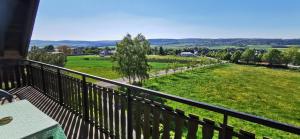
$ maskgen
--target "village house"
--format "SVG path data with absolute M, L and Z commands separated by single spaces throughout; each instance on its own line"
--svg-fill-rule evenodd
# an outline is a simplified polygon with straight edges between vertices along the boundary
M 191 57 L 195 56 L 194 53 L 188 52 L 182 52 L 181 51 L 180 56 L 185 57 Z

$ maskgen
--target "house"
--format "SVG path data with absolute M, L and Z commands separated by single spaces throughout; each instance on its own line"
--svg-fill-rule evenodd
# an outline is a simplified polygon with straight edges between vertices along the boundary
M 102 50 L 98 52 L 100 53 L 99 54 L 101 57 L 113 55 L 113 54 L 117 52 L 114 50 Z
M 83 49 L 81 48 L 70 48 L 71 52 L 70 50 L 70 55 L 82 55 L 83 53 Z
M 177 139 L 182 138 L 194 139 L 199 138 L 200 133 L 203 138 L 218 138 L 222 139 L 235 138 L 243 138 L 251 139 L 255 138 L 255 134 L 248 131 L 243 130 L 239 127 L 233 127 L 229 121 L 234 118 L 238 124 L 242 124 L 246 122 L 257 125 L 257 128 L 269 129 L 280 131 L 285 134 L 293 134 L 299 137 L 300 133 L 299 127 L 244 113 L 229 109 L 168 94 L 161 92 L 100 77 L 53 65 L 27 59 L 28 48 L 39 3 L 39 0 L 0 0 L 1 6 L 6 7 L 1 12 L 0 31 L 0 70 L 0 110 L 1 118 L 15 114 L 22 115 L 17 117 L 7 117 L 14 122 L 9 123 L 6 117 L 5 121 L 0 123 L 12 124 L 12 126 L 1 125 L 0 138 L 11 138 L 11 136 L 25 135 L 17 138 L 38 138 L 43 135 L 48 136 L 45 138 L 64 138 L 64 136 L 59 136 L 64 132 L 68 138 L 85 139 L 111 139 L 136 139 L 141 138 L 150 139 L 168 138 L 173 137 Z M 159 100 L 166 102 L 172 102 L 182 106 L 188 107 L 192 110 L 202 110 L 209 111 L 213 114 L 217 115 L 218 119 L 213 116 L 207 118 L 205 115 L 198 115 L 172 107 L 168 103 L 164 103 Z M 32 107 L 25 107 L 22 105 L 8 109 L 7 105 L 21 104 L 22 99 Z M 101 83 L 115 84 L 120 89 L 108 88 Z M 4 106 L 5 107 L 12 112 L 9 113 L 2 112 Z M 181 53 L 185 56 L 192 56 L 192 53 Z M 52 117 L 50 125 L 45 119 L 48 119 Z M 22 119 L 22 117 L 29 117 L 31 116 L 36 118 Z M 114 52 L 105 52 L 102 54 L 111 54 Z M 63 130 L 53 130 L 52 129 L 63 128 Z M 262 132 L 259 136 L 267 135 Z M 33 128 L 41 130 L 29 130 Z M 34 124 L 38 124 L 38 126 L 31 126 Z
M 180 56 L 185 57 L 191 57 L 195 56 L 194 53 L 188 52 L 182 52 L 181 51 Z

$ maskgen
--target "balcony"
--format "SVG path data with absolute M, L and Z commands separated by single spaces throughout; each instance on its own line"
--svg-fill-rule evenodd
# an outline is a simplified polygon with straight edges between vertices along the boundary
M 177 139 L 184 138 L 194 139 L 199 138 L 203 138 L 208 139 L 217 137 L 222 139 L 235 138 L 247 139 L 264 136 L 239 129 L 236 129 L 229 124 L 229 119 L 234 118 L 243 122 L 247 122 L 272 129 L 281 131 L 288 134 L 300 135 L 300 128 L 251 115 L 186 99 L 143 88 L 114 81 L 59 67 L 34 61 L 24 60 L 19 60 L 15 61 L 1 61 L 0 68 L 0 88 L 8 90 L 17 97 L 15 99 L 27 99 L 38 108 L 45 113 L 61 124 L 68 138 L 112 138 L 129 139 L 134 138 L 138 139 L 143 138 L 165 138 L 163 139 L 173 138 Z M 187 105 L 194 109 L 203 109 L 223 116 L 223 122 L 219 123 L 213 119 L 202 118 L 201 115 L 192 115 L 181 110 L 170 107 L 163 103 L 166 101 L 171 101 L 176 102 L 181 105 Z M 109 88 L 103 87 L 93 83 L 95 80 L 104 82 L 119 87 Z

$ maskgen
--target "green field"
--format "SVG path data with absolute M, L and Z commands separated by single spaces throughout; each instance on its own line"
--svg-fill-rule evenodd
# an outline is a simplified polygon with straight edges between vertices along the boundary
M 71 69 L 82 72 L 110 79 L 116 79 L 121 77 L 117 72 L 112 69 L 113 65 L 114 64 L 110 58 L 101 57 L 93 55 L 88 55 L 86 56 L 69 56 L 67 57 L 67 61 L 65 67 Z M 168 65 L 168 63 L 158 62 L 149 62 L 149 64 L 151 67 L 151 72 L 162 70 L 164 70 Z
M 273 69 L 263 67 L 247 66 L 231 64 L 227 64 L 203 69 L 197 69 L 193 71 L 166 76 L 146 81 L 145 86 L 149 88 L 198 101 L 216 105 L 252 114 L 282 122 L 288 123 L 293 125 L 300 126 L 300 77 L 300 73 L 296 71 Z M 231 118 L 229 123 L 235 127 L 239 127 L 248 131 L 252 131 L 259 135 L 264 135 L 285 138 L 296 138 L 296 136 L 280 132 L 254 124 L 239 121 L 236 119 Z M 174 102 L 167 101 L 166 103 L 176 108 L 182 109 L 189 113 L 193 113 L 202 117 L 213 119 L 221 122 L 222 116 L 214 113 L 194 108 Z

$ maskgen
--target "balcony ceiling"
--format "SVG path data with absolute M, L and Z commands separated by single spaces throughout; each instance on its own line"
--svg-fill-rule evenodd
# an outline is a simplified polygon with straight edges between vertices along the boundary
M 26 57 L 30 41 L 37 10 L 38 6 L 39 0 L 0 0 L 0 55 L 0 59 L 17 59 Z

